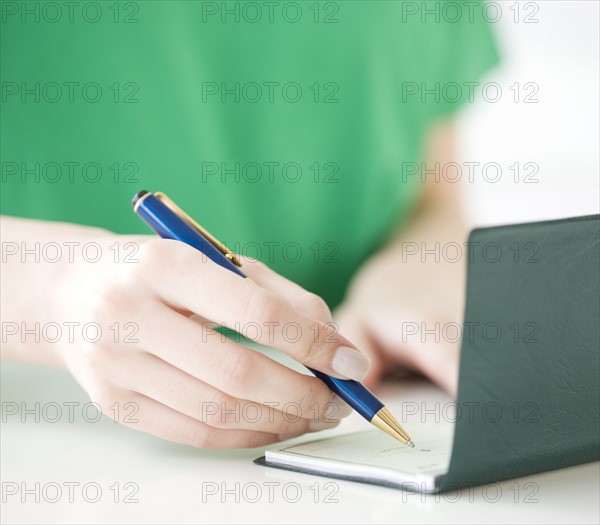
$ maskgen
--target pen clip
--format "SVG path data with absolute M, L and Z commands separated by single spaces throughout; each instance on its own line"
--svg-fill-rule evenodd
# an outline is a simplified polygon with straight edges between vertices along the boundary
M 230 250 L 214 236 L 201 226 L 168 197 L 163 192 L 155 192 L 154 196 L 162 202 L 183 220 L 190 226 L 203 236 L 229 260 L 238 267 L 243 266 L 237 255 Z

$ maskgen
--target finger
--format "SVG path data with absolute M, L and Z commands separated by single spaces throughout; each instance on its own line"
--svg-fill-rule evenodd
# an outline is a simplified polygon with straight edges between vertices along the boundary
M 325 301 L 321 297 L 306 290 L 294 282 L 289 280 L 273 271 L 264 264 L 254 259 L 244 258 L 243 271 L 260 286 L 278 293 L 288 301 L 292 307 L 308 317 L 315 320 L 327 323 L 332 321 L 331 312 Z
M 297 414 L 285 413 L 275 408 L 250 401 L 234 398 L 205 383 L 150 354 L 139 352 L 130 355 L 126 365 L 115 366 L 110 371 L 112 380 L 117 382 L 123 388 L 140 393 L 190 417 L 216 428 L 233 429 L 244 429 L 277 434 L 290 434 L 297 435 L 335 427 L 341 422 L 334 412 L 336 405 L 332 402 L 326 420 L 320 420 L 315 417 L 310 419 L 304 418 Z
M 322 381 L 314 377 L 298 373 L 260 353 L 238 344 L 206 326 L 177 313 L 164 305 L 156 303 L 146 313 L 148 320 L 140 322 L 137 345 L 180 370 L 210 385 L 234 398 L 253 401 L 262 405 L 268 404 L 286 413 L 299 413 L 304 419 L 324 419 L 333 402 L 340 405 L 339 413 L 344 413 L 343 402 L 334 398 L 332 393 Z
M 369 361 L 350 342 L 338 333 L 334 326 L 312 319 L 300 313 L 277 294 L 258 285 L 250 279 L 244 279 L 207 259 L 198 251 L 182 243 L 171 243 L 177 246 L 170 257 L 162 260 L 164 274 L 170 278 L 150 281 L 156 292 L 167 302 L 177 307 L 182 307 L 213 321 L 238 331 L 249 324 L 257 325 L 260 329 L 255 340 L 261 344 L 279 349 L 305 365 L 337 377 L 360 380 L 368 373 Z M 172 272 L 175 260 L 179 271 Z M 156 275 L 155 267 L 151 277 Z M 189 276 L 199 276 L 192 280 Z
M 392 312 L 382 310 L 378 315 L 374 312 L 369 314 L 367 320 L 370 331 L 378 342 L 383 354 L 405 367 L 423 374 L 446 390 L 455 397 L 457 389 L 460 354 L 460 340 L 458 336 L 461 324 L 454 322 L 445 322 L 422 311 L 412 311 L 408 310 Z M 455 332 L 448 331 L 449 336 L 437 341 L 432 337 L 424 337 L 420 326 L 441 326 L 454 327 Z M 398 323 L 398 319 L 402 319 L 403 323 Z
M 159 402 L 138 393 L 128 393 L 127 402 L 134 403 L 138 410 L 136 414 L 131 418 L 124 420 L 123 424 L 131 428 L 151 434 L 170 441 L 199 448 L 250 448 L 261 447 L 275 443 L 280 439 L 274 434 L 241 429 L 237 430 L 225 430 L 216 428 L 201 422 L 196 419 L 175 410 Z

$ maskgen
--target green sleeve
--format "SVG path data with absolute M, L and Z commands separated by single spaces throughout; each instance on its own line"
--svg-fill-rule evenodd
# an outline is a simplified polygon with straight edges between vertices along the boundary
M 426 101 L 428 117 L 433 120 L 453 113 L 468 103 L 472 103 L 480 98 L 484 84 L 483 77 L 499 62 L 499 55 L 494 36 L 494 22 L 501 13 L 484 2 L 462 1 L 444 1 L 438 2 L 439 22 L 429 25 L 431 33 L 431 74 L 427 76 L 433 80 L 435 94 L 422 93 Z

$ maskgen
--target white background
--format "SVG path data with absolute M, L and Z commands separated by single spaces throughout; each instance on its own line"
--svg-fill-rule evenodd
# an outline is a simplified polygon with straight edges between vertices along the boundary
M 499 103 L 488 103 L 481 97 L 464 111 L 459 120 L 462 162 L 499 163 L 502 168 L 502 179 L 497 183 L 486 182 L 480 172 L 474 182 L 463 183 L 465 208 L 473 225 L 489 225 L 599 213 L 599 33 L 598 24 L 600 3 L 596 1 L 547 1 L 533 2 L 538 10 L 534 17 L 539 23 L 525 23 L 524 16 L 533 13 L 533 8 L 521 1 L 520 22 L 514 20 L 513 1 L 499 2 L 502 7 L 502 17 L 499 23 L 493 24 L 501 49 L 503 63 L 482 82 L 498 82 L 504 91 Z M 537 183 L 515 183 L 508 167 L 516 163 L 532 162 L 538 164 Z M 508 88 L 515 83 L 535 82 L 539 87 L 537 103 L 514 103 L 514 92 Z

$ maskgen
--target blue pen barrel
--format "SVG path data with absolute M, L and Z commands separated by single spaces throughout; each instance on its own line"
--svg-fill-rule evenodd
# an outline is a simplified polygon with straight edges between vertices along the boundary
M 136 212 L 145 223 L 162 238 L 181 241 L 197 249 L 215 263 L 241 276 L 246 277 L 237 266 L 228 259 L 209 241 L 194 228 L 178 215 L 159 199 L 149 192 L 139 192 L 134 198 L 132 203 Z
M 378 411 L 384 406 L 366 387 L 357 381 L 340 379 L 332 377 L 316 370 L 307 367 L 313 374 L 327 384 L 327 386 L 350 405 L 355 410 L 362 416 L 369 421 L 373 418 Z M 331 418 L 336 418 L 334 413 Z

